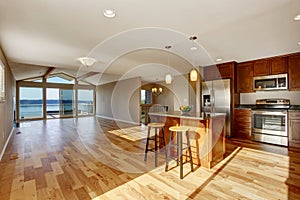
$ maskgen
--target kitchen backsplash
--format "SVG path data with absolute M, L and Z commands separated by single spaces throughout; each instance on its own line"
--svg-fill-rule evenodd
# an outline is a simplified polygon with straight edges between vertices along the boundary
M 278 98 L 289 99 L 290 99 L 291 103 L 291 105 L 300 105 L 300 91 L 258 91 L 260 92 L 248 93 L 241 93 L 240 96 L 240 104 L 254 104 L 256 103 L 256 99 Z

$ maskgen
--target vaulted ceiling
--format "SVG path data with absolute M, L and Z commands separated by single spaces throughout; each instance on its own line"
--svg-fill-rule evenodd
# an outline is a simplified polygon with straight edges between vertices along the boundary
M 38 66 L 47 68 L 54 66 L 77 76 L 93 71 L 101 73 L 93 78 L 89 77 L 95 84 L 99 84 L 124 78 L 140 76 L 143 81 L 150 82 L 162 80 L 167 72 L 174 74 L 186 73 L 191 69 L 192 65 L 203 66 L 215 63 L 217 58 L 222 58 L 223 62 L 235 60 L 242 61 L 296 52 L 300 51 L 300 22 L 293 19 L 300 14 L 300 0 L 191 0 L 187 1 L 175 0 L 166 0 L 162 1 L 152 0 L 84 0 L 45 0 L 41 1 L 31 0 L 22 1 L 18 0 L 0 0 L 0 44 L 11 65 L 17 79 L 22 79 L 31 74 L 41 74 L 44 70 Z M 77 58 L 83 56 L 89 56 L 94 58 L 98 61 L 91 67 L 87 68 L 81 65 Z M 110 19 L 103 16 L 103 9 L 111 9 L 116 11 L 116 17 Z M 198 39 L 194 43 L 188 38 L 195 35 Z M 168 50 L 164 49 L 167 44 L 173 47 Z M 191 46 L 196 46 L 197 50 L 191 51 Z M 37 71 L 32 71 L 34 67 Z

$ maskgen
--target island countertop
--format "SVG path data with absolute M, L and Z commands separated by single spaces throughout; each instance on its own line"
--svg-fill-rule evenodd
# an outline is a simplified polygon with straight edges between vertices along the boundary
M 204 120 L 209 119 L 221 116 L 226 116 L 226 113 L 220 113 L 202 112 L 192 112 L 187 114 L 183 114 L 179 111 L 174 111 L 170 112 L 152 112 L 147 114 L 151 115 L 162 116 L 171 117 L 175 117 L 183 119 L 187 119 Z

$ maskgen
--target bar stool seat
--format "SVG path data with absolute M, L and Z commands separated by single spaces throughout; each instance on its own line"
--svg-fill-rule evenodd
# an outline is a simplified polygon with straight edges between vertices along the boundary
M 152 151 L 154 150 L 155 158 L 155 167 L 157 167 L 157 152 L 159 148 L 159 144 L 158 139 L 162 139 L 164 148 L 166 146 L 165 143 L 164 132 L 164 128 L 165 124 L 163 123 L 154 122 L 152 123 L 148 123 L 148 130 L 146 144 L 144 160 L 146 163 L 147 159 L 147 155 L 148 151 Z M 153 148 L 149 148 L 149 142 L 150 140 L 154 140 L 154 149 Z M 150 137 L 150 133 L 152 128 L 156 129 L 155 130 L 155 134 L 154 137 Z M 162 133 L 160 137 L 159 134 L 159 133 L 160 129 Z
M 183 176 L 183 151 L 184 149 L 188 149 L 189 155 L 189 160 L 191 168 L 192 173 L 193 171 L 193 163 L 191 150 L 189 138 L 189 133 L 190 127 L 186 126 L 173 126 L 169 128 L 170 133 L 166 159 L 166 164 L 165 171 L 168 171 L 168 168 L 171 151 L 171 146 L 176 147 L 176 157 L 171 157 L 177 161 L 177 166 L 180 165 L 180 177 L 182 180 Z M 182 135 L 184 132 L 186 136 L 187 143 L 185 148 L 183 148 Z M 172 144 L 173 137 L 173 133 L 175 133 L 177 137 L 177 139 L 176 144 Z

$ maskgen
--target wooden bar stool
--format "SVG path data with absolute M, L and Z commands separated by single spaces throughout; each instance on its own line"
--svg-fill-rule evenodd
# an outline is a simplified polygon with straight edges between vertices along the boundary
M 176 157 L 171 157 L 177 161 L 177 166 L 180 165 L 180 177 L 182 180 L 183 176 L 183 151 L 184 149 L 188 149 L 190 165 L 191 166 L 191 170 L 193 173 L 193 163 L 191 150 L 189 138 L 189 127 L 185 126 L 173 126 L 169 128 L 170 133 L 166 159 L 166 164 L 165 171 L 168 171 L 168 167 L 170 156 L 171 150 L 171 146 L 177 147 L 176 148 Z M 182 138 L 182 134 L 185 133 L 186 137 L 187 143 L 185 148 L 183 148 Z M 172 144 L 173 137 L 173 133 L 176 134 L 177 138 L 176 144 Z
M 157 167 L 157 155 L 159 147 L 159 139 L 162 139 L 164 148 L 166 146 L 165 143 L 164 132 L 164 128 L 165 124 L 163 123 L 150 123 L 146 126 L 148 126 L 148 132 L 147 136 L 145 152 L 144 161 L 147 161 L 147 155 L 148 151 L 152 151 L 154 150 L 155 156 L 155 167 Z M 149 148 L 149 142 L 150 140 L 154 140 L 154 149 L 153 148 Z M 155 133 L 154 137 L 150 137 L 151 128 L 153 128 L 155 129 Z M 162 130 L 162 134 L 163 135 L 159 136 L 159 131 Z

